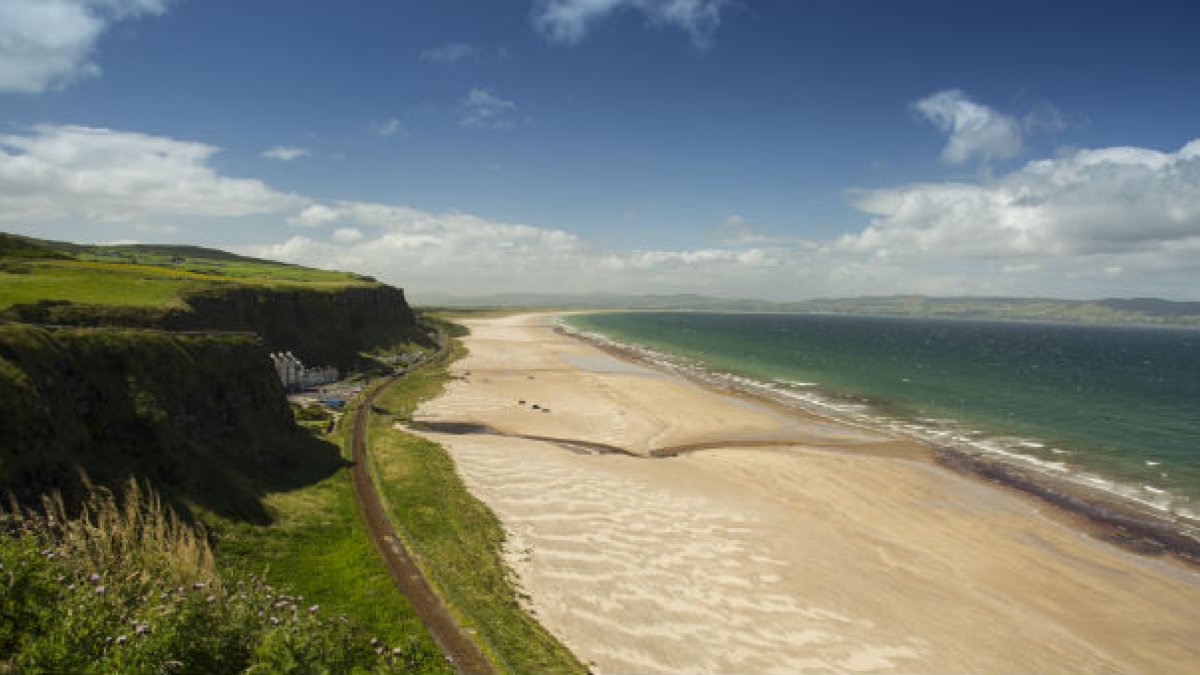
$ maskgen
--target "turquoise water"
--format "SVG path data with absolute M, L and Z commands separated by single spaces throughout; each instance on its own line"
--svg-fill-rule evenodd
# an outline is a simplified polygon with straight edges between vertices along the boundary
M 570 326 L 704 365 L 707 369 L 753 378 L 797 399 L 814 401 L 943 443 L 970 445 L 975 450 L 1020 461 L 1192 517 L 1200 508 L 1200 330 L 815 315 L 761 315 L 693 313 L 614 313 L 569 317 Z

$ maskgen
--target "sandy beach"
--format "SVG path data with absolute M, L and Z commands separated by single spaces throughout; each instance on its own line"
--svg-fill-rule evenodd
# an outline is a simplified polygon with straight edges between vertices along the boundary
M 442 396 L 422 406 L 415 418 L 443 431 L 422 433 L 448 448 L 469 488 L 499 516 L 509 534 L 508 556 L 533 612 L 584 661 L 603 673 L 656 672 L 787 673 L 798 672 L 1114 672 L 1167 673 L 1200 672 L 1200 573 L 1175 561 L 1132 554 L 1073 529 L 1032 499 L 940 468 L 925 459 L 926 449 L 878 433 L 784 411 L 765 403 L 721 394 L 694 383 L 611 356 L 593 346 L 555 332 L 547 314 L 467 320 L 469 356 L 451 367 L 456 377 Z M 647 456 L 656 451 L 700 445 L 707 449 L 664 458 Z

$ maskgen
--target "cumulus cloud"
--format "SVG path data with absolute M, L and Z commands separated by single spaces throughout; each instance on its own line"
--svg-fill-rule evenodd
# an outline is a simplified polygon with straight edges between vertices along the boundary
M 311 154 L 307 149 L 288 146 L 277 146 L 261 153 L 262 157 L 284 161 L 289 161 L 308 156 Z
M 954 164 L 962 164 L 974 159 L 990 160 L 1011 158 L 1019 153 L 1022 148 L 1022 124 L 1014 118 L 971 100 L 960 90 L 952 89 L 935 93 L 913 104 L 914 109 L 940 129 L 947 137 L 947 142 L 941 154 L 942 160 Z
M 36 93 L 67 86 L 79 80 L 100 75 L 100 67 L 92 60 L 97 40 L 116 22 L 166 12 L 168 0 L 4 0 L 0 5 L 0 92 Z
M 317 228 L 338 221 L 341 216 L 341 211 L 322 204 L 311 204 L 297 214 L 286 219 L 287 224 L 299 227 Z
M 1200 245 L 1200 140 L 1194 140 L 1173 153 L 1140 148 L 1122 147 L 1072 151 L 1055 158 L 1034 161 L 1009 174 L 985 182 L 916 184 L 854 193 L 853 205 L 874 217 L 866 229 L 838 240 L 837 247 L 878 257 L 934 257 L 942 259 L 1003 259 L 1008 261 L 1105 259 L 1150 257 L 1183 259 Z
M 510 100 L 505 99 L 498 95 L 491 88 L 472 88 L 461 103 L 461 113 L 459 121 L 462 126 L 478 128 L 507 129 L 514 127 L 513 115 L 517 109 L 516 103 Z
M 353 228 L 338 228 L 331 234 L 331 239 L 334 243 L 343 244 L 351 244 L 363 240 L 363 234 L 359 229 Z
M 1195 298 L 1194 279 L 1200 277 L 1200 139 L 1170 153 L 1135 147 L 1081 150 L 1030 163 L 1007 175 L 974 182 L 924 183 L 855 192 L 851 203 L 871 218 L 868 225 L 850 234 L 825 240 L 762 236 L 736 213 L 722 220 L 714 247 L 605 251 L 598 242 L 561 229 L 498 222 L 459 212 L 433 213 L 403 206 L 358 202 L 312 204 L 292 219 L 295 224 L 335 227 L 329 238 L 302 235 L 246 252 L 303 264 L 361 271 L 419 292 L 472 293 L 523 291 L 641 293 L 695 293 L 780 299 L 898 293 L 1096 296 L 1137 294 Z
M 473 45 L 461 43 L 451 43 L 422 51 L 420 57 L 422 61 L 450 65 L 467 60 L 477 60 L 482 56 L 482 50 L 478 47 Z
M 620 11 L 636 11 L 642 14 L 651 25 L 675 27 L 686 32 L 696 47 L 703 49 L 711 43 L 712 34 L 720 24 L 722 10 L 731 3 L 727 0 L 538 0 L 533 11 L 533 25 L 544 37 L 555 43 L 571 45 L 579 43 L 595 24 Z
M 273 190 L 259 180 L 222 177 L 208 163 L 218 149 L 209 145 L 141 134 L 78 126 L 38 125 L 27 135 L 0 135 L 0 224 L 26 224 L 66 218 L 78 218 L 112 222 L 130 222 L 163 216 L 195 216 L 234 217 L 294 210 L 308 203 L 307 199 Z

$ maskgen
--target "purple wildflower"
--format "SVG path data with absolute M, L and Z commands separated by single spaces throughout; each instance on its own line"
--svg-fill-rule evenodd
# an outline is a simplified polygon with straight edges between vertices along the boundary
M 127 641 L 127 639 L 125 635 L 119 635 L 116 640 L 117 645 L 124 645 Z
M 272 626 L 276 626 L 280 624 L 279 619 L 274 616 L 271 616 L 269 620 L 269 621 Z
M 308 612 L 311 614 L 312 613 L 316 613 L 319 609 L 319 605 L 315 604 L 308 608 Z
M 105 593 L 106 587 L 102 585 L 96 587 L 95 592 L 98 595 L 102 595 Z
M 210 594 L 206 598 L 206 602 L 212 604 L 215 600 L 215 596 Z
M 100 575 L 96 573 L 92 573 L 88 578 L 89 581 L 93 583 L 98 583 L 100 579 Z

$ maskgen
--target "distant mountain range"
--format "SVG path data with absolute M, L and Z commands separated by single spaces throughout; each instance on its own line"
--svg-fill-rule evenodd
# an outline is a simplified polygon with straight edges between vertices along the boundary
M 585 295 L 527 293 L 471 296 L 430 295 L 419 305 L 445 307 L 669 310 L 748 312 L 824 313 L 888 316 L 1057 321 L 1102 324 L 1147 324 L 1200 326 L 1200 302 L 1182 302 L 1151 298 L 1117 298 L 1081 301 L 1043 298 L 981 297 L 931 297 L 911 295 L 808 300 L 793 302 L 775 302 L 763 300 L 718 298 L 691 294 L 659 295 Z

